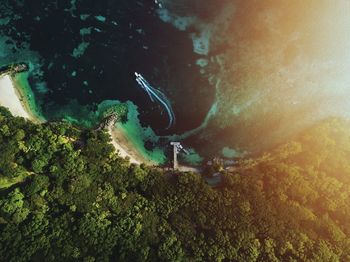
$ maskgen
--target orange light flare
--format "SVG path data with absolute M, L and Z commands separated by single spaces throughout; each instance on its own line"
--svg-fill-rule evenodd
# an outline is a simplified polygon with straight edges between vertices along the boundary
M 229 48 L 221 52 L 225 56 L 222 93 L 220 100 L 219 115 L 226 116 L 222 123 L 232 126 L 243 145 L 246 136 L 248 141 L 257 144 L 252 137 L 255 133 L 272 140 L 290 135 L 322 119 L 332 116 L 350 117 L 350 0 L 278 0 L 256 1 L 239 0 L 233 2 L 234 7 L 231 18 L 225 25 L 218 29 L 216 38 L 229 44 Z

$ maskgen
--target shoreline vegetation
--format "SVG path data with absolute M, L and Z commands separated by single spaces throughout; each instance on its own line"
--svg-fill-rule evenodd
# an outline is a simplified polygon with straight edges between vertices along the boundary
M 15 75 L 11 75 L 9 71 L 4 73 L 0 73 L 0 106 L 6 107 L 15 116 L 22 117 L 38 124 L 46 122 L 45 118 L 41 114 L 35 104 L 34 95 L 27 80 L 28 76 L 28 72 L 22 72 Z M 149 165 L 156 165 L 157 163 L 148 159 L 140 153 L 128 138 L 124 131 L 115 127 L 109 126 L 107 130 L 112 140 L 111 143 L 122 158 L 128 158 L 130 162 L 139 165 L 143 163 Z
M 34 122 L 11 116 L 17 108 L 17 114 L 27 118 L 34 117 L 28 94 L 21 84 L 7 75 L 0 78 L 0 102 L 6 102 L 11 111 L 0 107 L 0 228 L 0 256 L 6 261 L 109 261 L 113 260 L 124 261 L 350 261 L 349 203 L 350 199 L 350 139 L 349 134 L 350 122 L 338 119 L 332 119 L 322 122 L 276 148 L 257 158 L 252 158 L 239 162 L 234 169 L 224 170 L 215 164 L 204 173 L 213 174 L 219 170 L 220 175 L 206 181 L 199 173 L 163 170 L 149 166 L 132 164 L 145 163 L 137 151 L 129 129 L 115 128 L 108 122 L 104 125 L 106 132 L 96 132 L 92 129 L 83 132 L 63 122 L 37 126 Z M 129 161 L 121 158 L 130 155 Z M 111 134 L 113 147 L 109 145 Z
M 234 170 L 221 170 L 222 182 L 219 187 L 214 187 L 197 173 L 164 170 L 144 165 L 134 165 L 117 155 L 106 132 L 97 132 L 92 129 L 80 130 L 64 121 L 38 125 L 19 117 L 13 117 L 7 109 L 0 106 L 0 187 L 0 228 L 0 256 L 2 261 L 204 261 L 350 261 L 350 168 L 349 161 L 350 153 L 349 120 L 330 119 L 307 130 L 293 139 L 257 158 L 241 161 Z M 207 172 L 216 172 L 217 166 Z

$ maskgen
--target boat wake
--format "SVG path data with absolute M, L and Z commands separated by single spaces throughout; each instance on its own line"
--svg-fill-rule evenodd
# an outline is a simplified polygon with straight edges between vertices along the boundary
M 175 115 L 174 113 L 170 102 L 164 94 L 160 91 L 151 86 L 147 80 L 140 74 L 136 72 L 135 71 L 136 80 L 139 85 L 142 89 L 146 91 L 152 102 L 154 102 L 158 101 L 163 107 L 167 113 L 169 118 L 169 123 L 166 129 L 168 129 L 174 125 L 175 121 Z

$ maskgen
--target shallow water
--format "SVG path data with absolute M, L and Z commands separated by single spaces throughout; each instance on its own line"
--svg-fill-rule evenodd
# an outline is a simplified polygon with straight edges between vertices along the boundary
M 209 86 L 207 79 L 201 76 L 195 62 L 199 56 L 193 52 L 192 42 L 186 32 L 179 31 L 171 25 L 162 21 L 157 12 L 157 5 L 148 1 L 101 1 L 97 4 L 93 1 L 47 1 L 35 4 L 29 1 L 8 4 L 8 15 L 19 19 L 10 19 L 2 29 L 3 37 L 8 37 L 16 43 L 26 43 L 26 47 L 20 51 L 16 60 L 27 61 L 36 60 L 32 67 L 41 72 L 41 77 L 32 75 L 29 80 L 32 84 L 38 104 L 47 120 L 65 118 L 73 122 L 91 126 L 96 125 L 97 120 L 92 113 L 98 109 L 98 105 L 106 100 L 130 101 L 137 106 L 141 123 L 145 127 L 149 126 L 159 135 L 178 133 L 194 128 L 200 123 L 210 105 L 213 95 L 211 90 L 196 92 L 195 85 L 201 84 L 201 89 L 206 90 L 205 86 Z M 170 130 L 166 130 L 167 116 L 161 106 L 149 100 L 146 93 L 137 86 L 134 75 L 136 71 L 141 72 L 155 87 L 163 92 L 171 102 L 176 115 L 180 121 Z M 24 51 L 34 53 L 29 57 L 19 57 Z M 16 56 L 11 48 L 6 51 L 8 56 Z M 44 83 L 38 85 L 39 80 Z
M 169 0 L 161 0 L 162 9 L 152 1 L 107 0 L 103 1 L 47 1 L 39 3 L 25 0 L 2 3 L 0 25 L 0 65 L 22 61 L 31 63 L 29 81 L 39 111 L 48 119 L 64 119 L 86 126 L 96 125 L 105 109 L 120 102 L 127 102 L 129 109 L 129 121 L 122 127 L 132 134 L 131 139 L 143 153 L 158 160 L 164 159 L 163 150 L 170 150 L 168 140 L 180 140 L 194 153 L 186 157 L 188 161 L 197 162 L 206 157 L 217 155 L 232 157 L 259 152 L 277 144 L 317 121 L 330 116 L 349 117 L 350 104 L 345 98 L 350 95 L 349 82 L 350 57 L 346 52 L 350 46 L 350 20 L 347 15 L 350 11 L 350 4 L 347 0 L 325 1 L 246 1 L 241 0 L 229 1 Z M 153 103 L 146 92 L 140 88 L 135 80 L 134 72 L 140 72 L 151 85 L 161 91 L 171 103 L 177 122 L 171 129 L 167 130 L 168 114 L 159 103 Z

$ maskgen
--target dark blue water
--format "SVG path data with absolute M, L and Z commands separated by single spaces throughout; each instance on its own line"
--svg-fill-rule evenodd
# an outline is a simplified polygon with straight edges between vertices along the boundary
M 11 3 L 12 10 L 20 19 L 11 21 L 12 30 L 8 24 L 6 34 L 19 43 L 28 42 L 30 50 L 37 51 L 41 58 L 42 80 L 46 82 L 47 92 L 36 93 L 43 112 L 48 119 L 60 118 L 70 114 L 75 118 L 85 118 L 79 106 L 95 111 L 98 104 L 105 100 L 133 101 L 139 108 L 140 120 L 145 126 L 149 125 L 160 135 L 185 132 L 200 125 L 213 102 L 214 90 L 210 88 L 207 80 L 200 73 L 194 62 L 200 57 L 193 52 L 193 46 L 187 32 L 182 32 L 160 20 L 156 12 L 157 6 L 151 1 L 104 0 L 100 1 L 26 1 L 22 5 Z M 147 95 L 135 82 L 134 72 L 141 72 L 153 86 L 160 89 L 171 101 L 177 120 L 176 124 L 171 130 L 164 130 L 168 123 L 167 114 L 158 103 L 152 103 Z

